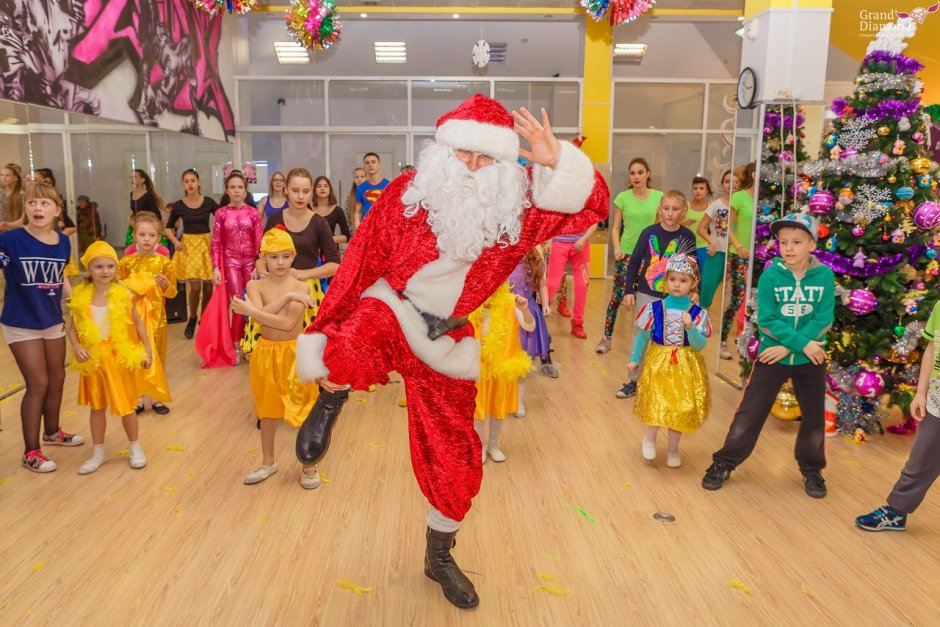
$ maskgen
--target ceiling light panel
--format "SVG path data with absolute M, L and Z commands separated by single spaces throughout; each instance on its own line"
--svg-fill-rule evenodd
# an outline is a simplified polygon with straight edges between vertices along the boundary
M 309 55 L 307 50 L 303 46 L 296 42 L 274 42 L 277 59 L 280 64 L 306 64 L 310 63 Z
M 395 63 L 402 64 L 407 62 L 406 42 L 374 42 L 374 51 L 376 63 Z

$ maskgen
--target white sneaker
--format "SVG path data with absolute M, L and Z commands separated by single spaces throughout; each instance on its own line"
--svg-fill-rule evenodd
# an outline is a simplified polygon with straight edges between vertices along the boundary
M 142 450 L 138 445 L 138 447 L 130 449 L 129 456 L 129 464 L 132 469 L 139 469 L 144 468 L 147 464 L 147 458 Z
M 506 461 L 506 457 L 504 454 L 499 448 L 494 446 L 487 449 L 487 452 L 489 456 L 494 462 L 499 463 Z
M 610 351 L 611 347 L 611 337 L 604 336 L 599 342 L 595 350 L 599 354 L 604 354 Z
M 720 345 L 720 349 L 719 353 L 720 359 L 727 360 L 732 360 L 732 354 L 729 349 L 726 342 L 722 342 Z
M 263 465 L 252 471 L 245 477 L 244 484 L 251 485 L 259 483 L 265 480 L 275 473 L 277 472 L 277 465 L 275 461 L 271 466 L 265 466 Z
M 84 462 L 79 469 L 78 472 L 79 475 L 85 475 L 90 474 L 98 470 L 103 463 L 104 463 L 105 459 L 100 459 L 93 457 Z
M 487 451 L 485 447 L 482 447 L 482 464 L 485 464 L 487 460 Z
M 321 479 L 317 468 L 313 468 L 314 473 L 312 476 L 307 474 L 307 471 L 303 470 L 302 471 L 300 479 L 300 485 L 305 489 L 310 490 L 318 488 L 321 484 Z
M 46 473 L 55 471 L 57 467 L 55 462 L 49 459 L 43 454 L 41 450 L 37 449 L 28 452 L 23 456 L 22 461 L 23 465 L 34 472 L 41 473 Z
M 655 439 L 654 441 L 650 441 L 644 438 L 642 442 L 642 454 L 644 458 L 648 461 L 654 461 L 657 455 Z
M 517 411 L 513 415 L 518 418 L 523 418 L 527 415 L 527 411 L 524 403 L 520 402 L 518 405 Z
M 679 468 L 681 465 L 681 459 L 678 452 L 667 451 L 666 466 L 670 468 Z

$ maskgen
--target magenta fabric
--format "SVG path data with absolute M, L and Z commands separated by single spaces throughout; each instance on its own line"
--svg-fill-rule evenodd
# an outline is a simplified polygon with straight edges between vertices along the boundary
M 573 243 L 560 242 L 556 240 L 552 245 L 552 249 L 548 265 L 548 292 L 551 297 L 556 293 L 561 283 L 566 264 L 570 261 L 573 277 L 574 303 L 572 313 L 572 319 L 583 323 L 586 302 L 588 279 L 590 272 L 590 242 L 586 243 L 580 252 L 575 252 Z

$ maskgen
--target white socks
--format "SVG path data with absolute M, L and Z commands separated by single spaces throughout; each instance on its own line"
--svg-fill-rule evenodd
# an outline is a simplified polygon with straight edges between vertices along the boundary
M 129 442 L 129 464 L 132 469 L 139 469 L 145 467 L 147 464 L 147 459 L 138 441 Z
M 499 434 L 504 420 L 495 420 L 491 417 L 489 420 L 489 442 L 487 448 L 487 452 L 490 458 L 495 462 L 503 462 L 506 458 L 502 451 L 498 448 L 498 442 Z
M 95 444 L 93 447 L 93 452 L 91 457 L 83 463 L 78 472 L 81 475 L 90 474 L 96 471 L 106 460 L 106 454 L 104 444 Z

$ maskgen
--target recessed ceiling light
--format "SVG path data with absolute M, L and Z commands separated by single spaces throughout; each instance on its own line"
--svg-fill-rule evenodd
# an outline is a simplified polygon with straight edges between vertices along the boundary
M 400 42 L 374 42 L 374 49 L 375 61 L 378 63 L 407 63 L 406 43 Z
M 739 21 L 744 21 L 744 16 L 738 16 L 737 19 Z
M 613 56 L 616 57 L 635 57 L 639 58 L 644 56 L 647 49 L 647 44 L 629 43 L 619 43 L 614 45 Z
M 366 18 L 368 17 L 367 13 L 360 13 L 360 17 L 362 18 Z
M 306 64 L 310 63 L 309 55 L 307 49 L 297 42 L 279 41 L 274 43 L 277 59 L 280 64 Z
M 453 15 L 452 13 L 452 18 L 457 19 L 461 18 L 459 13 L 454 13 Z

